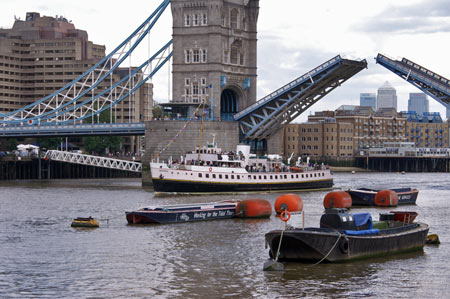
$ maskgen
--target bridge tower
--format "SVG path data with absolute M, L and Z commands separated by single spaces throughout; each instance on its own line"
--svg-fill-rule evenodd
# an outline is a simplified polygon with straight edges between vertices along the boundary
M 201 103 L 205 101 L 209 111 L 208 116 L 213 120 L 231 121 L 234 114 L 256 102 L 257 72 L 257 24 L 259 9 L 259 0 L 172 0 L 171 5 L 173 20 L 173 72 L 172 101 L 169 105 L 177 112 L 186 115 Z

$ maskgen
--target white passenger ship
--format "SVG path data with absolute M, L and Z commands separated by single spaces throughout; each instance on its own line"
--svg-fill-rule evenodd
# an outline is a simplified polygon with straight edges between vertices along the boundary
M 170 163 L 150 162 L 151 174 L 155 192 L 179 192 L 183 193 L 200 192 L 238 192 L 312 189 L 332 188 L 333 180 L 330 170 L 325 165 L 317 165 L 312 167 L 307 165 L 297 165 L 297 167 L 289 167 L 282 163 L 281 157 L 277 155 L 258 157 L 250 154 L 250 147 L 246 145 L 238 145 L 235 152 L 223 152 L 214 142 L 206 147 L 198 148 L 194 151 L 185 155 L 181 161 L 168 161 Z

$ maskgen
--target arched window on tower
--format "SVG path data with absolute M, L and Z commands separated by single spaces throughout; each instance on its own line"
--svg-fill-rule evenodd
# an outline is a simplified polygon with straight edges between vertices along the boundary
M 240 64 L 242 53 L 242 42 L 238 40 L 235 40 L 231 46 L 230 59 L 230 63 L 233 64 Z
M 230 24 L 231 28 L 235 29 L 239 28 L 238 23 L 239 17 L 239 13 L 238 9 L 235 8 L 231 10 L 230 19 Z

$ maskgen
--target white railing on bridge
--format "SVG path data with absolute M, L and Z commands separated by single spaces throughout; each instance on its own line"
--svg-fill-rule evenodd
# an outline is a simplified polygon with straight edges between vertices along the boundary
M 139 162 L 130 161 L 111 158 L 83 154 L 65 151 L 52 150 L 48 150 L 45 154 L 45 158 L 52 160 L 70 163 L 101 167 L 120 170 L 136 172 L 142 172 L 142 164 Z

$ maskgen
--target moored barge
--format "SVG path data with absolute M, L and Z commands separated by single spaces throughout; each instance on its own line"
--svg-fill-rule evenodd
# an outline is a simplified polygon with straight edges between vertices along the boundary
M 357 189 L 348 189 L 347 191 L 350 195 L 352 199 L 352 205 L 357 206 L 357 205 L 364 206 L 371 206 L 375 205 L 375 196 L 380 190 L 376 189 L 364 188 L 359 188 Z M 412 205 L 416 204 L 417 199 L 419 191 L 415 188 L 393 188 L 389 190 L 395 191 L 398 197 L 398 205 Z
M 169 205 L 165 205 L 145 207 L 134 211 L 126 212 L 126 218 L 129 224 L 158 224 L 173 223 L 197 221 L 233 218 L 236 214 L 236 207 L 239 201 L 222 201 L 224 202 L 202 203 Z
M 278 254 L 278 260 L 283 261 L 324 262 L 338 262 L 389 254 L 406 251 L 418 250 L 423 249 L 429 228 L 427 224 L 413 222 L 416 213 L 399 212 L 403 216 L 395 218 L 400 220 L 383 220 L 373 224 L 370 214 L 366 213 L 350 214 L 344 209 L 327 209 L 320 221 L 320 228 L 295 228 L 271 231 L 265 235 L 266 242 L 270 248 L 269 256 L 274 257 Z

